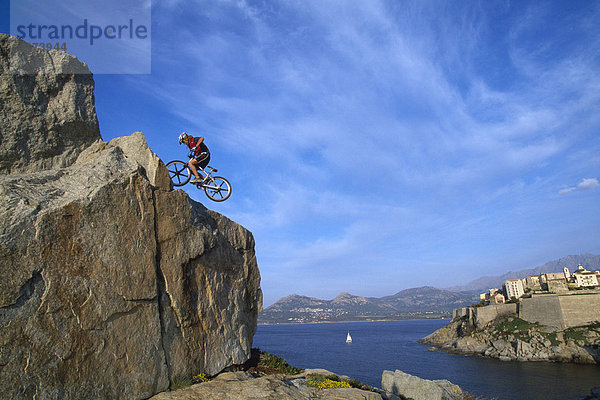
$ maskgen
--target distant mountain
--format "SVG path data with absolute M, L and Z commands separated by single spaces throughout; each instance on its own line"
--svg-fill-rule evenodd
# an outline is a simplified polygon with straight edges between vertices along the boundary
M 461 292 L 466 291 L 473 291 L 482 292 L 492 288 L 501 288 L 503 283 L 509 279 L 523 278 L 529 275 L 537 275 L 541 273 L 562 272 L 564 267 L 568 267 L 571 272 L 574 272 L 579 264 L 583 265 L 587 270 L 596 270 L 600 269 L 600 255 L 586 254 L 581 255 L 570 255 L 534 268 L 517 271 L 511 271 L 502 275 L 496 276 L 485 276 L 474 280 L 465 285 L 451 287 L 446 290 Z
M 420 287 L 401 291 L 393 295 L 379 298 L 357 296 L 347 293 L 342 293 L 332 300 L 323 300 L 294 294 L 283 298 L 264 310 L 259 316 L 259 323 L 281 323 L 355 321 L 382 320 L 398 320 L 405 319 L 449 317 L 453 308 L 463 307 L 479 301 L 478 293 L 472 292 L 464 293 L 428 287 Z
M 486 276 L 476 279 L 465 285 L 439 289 L 428 286 L 403 290 L 393 295 L 379 298 L 357 296 L 347 293 L 342 293 L 332 300 L 324 300 L 295 294 L 282 298 L 259 314 L 259 323 L 286 323 L 387 320 L 446 317 L 451 316 L 452 309 L 466 306 L 479 302 L 479 294 L 491 288 L 501 288 L 505 280 L 552 272 L 562 272 L 564 267 L 568 267 L 572 273 L 580 263 L 588 270 L 600 270 L 600 255 L 584 254 L 564 257 L 534 268 L 510 272 L 497 276 Z

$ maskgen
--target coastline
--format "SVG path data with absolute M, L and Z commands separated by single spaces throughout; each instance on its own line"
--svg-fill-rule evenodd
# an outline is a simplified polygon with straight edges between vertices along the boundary
M 445 320 L 451 320 L 451 318 L 408 318 L 406 319 L 384 319 L 362 320 L 335 321 L 317 321 L 295 322 L 283 322 L 275 323 L 277 322 L 268 323 L 258 322 L 256 326 L 266 326 L 289 325 L 303 325 L 326 324 L 332 324 L 355 323 L 364 323 L 387 322 L 412 321 L 422 321 Z
M 556 362 L 580 364 L 600 364 L 600 323 L 592 324 L 585 326 L 574 327 L 560 331 L 522 320 L 517 317 L 495 320 L 482 327 L 475 327 L 467 320 L 463 318 L 455 318 L 450 323 L 418 341 L 422 344 L 429 345 L 449 353 L 462 355 L 479 356 L 498 359 L 502 361 Z

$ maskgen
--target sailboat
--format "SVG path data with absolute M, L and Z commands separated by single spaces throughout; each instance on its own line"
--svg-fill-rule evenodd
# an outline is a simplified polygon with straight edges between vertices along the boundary
M 352 338 L 349 332 L 347 334 L 346 343 L 352 343 Z

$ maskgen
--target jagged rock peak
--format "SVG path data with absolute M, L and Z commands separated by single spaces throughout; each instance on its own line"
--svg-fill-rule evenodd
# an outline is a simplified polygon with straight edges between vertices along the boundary
M 73 56 L 64 52 L 37 48 L 18 38 L 0 33 L 0 97 L 2 101 L 0 109 L 0 175 L 15 172 L 30 172 L 71 165 L 82 150 L 101 138 L 94 102 L 94 82 L 91 73 L 86 65 Z

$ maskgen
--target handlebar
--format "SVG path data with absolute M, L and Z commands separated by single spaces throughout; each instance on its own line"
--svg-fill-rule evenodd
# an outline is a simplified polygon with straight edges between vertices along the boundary
M 188 158 L 197 158 L 201 160 L 209 156 L 209 153 L 207 152 L 203 152 L 196 156 L 192 153 L 194 152 L 192 151 L 188 154 Z

